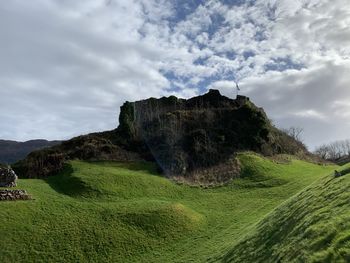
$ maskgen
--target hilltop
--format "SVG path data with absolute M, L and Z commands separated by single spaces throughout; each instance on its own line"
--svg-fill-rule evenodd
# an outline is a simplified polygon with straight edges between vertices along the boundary
M 239 176 L 239 164 L 235 156 L 239 151 L 252 151 L 271 156 L 277 154 L 291 154 L 304 157 L 309 155 L 304 145 L 273 126 L 262 108 L 255 106 L 247 97 L 239 96 L 235 99 L 231 99 L 222 95 L 216 90 L 211 90 L 206 94 L 186 100 L 174 97 L 152 98 L 135 102 L 126 102 L 121 108 L 119 119 L 119 126 L 114 130 L 81 136 L 45 150 L 33 152 L 24 160 L 13 166 L 16 171 L 21 177 L 45 177 L 62 169 L 66 161 L 74 159 L 87 160 L 100 160 L 133 161 L 145 160 L 154 162 L 165 176 L 180 178 L 189 181 L 212 183 L 218 183 L 227 182 Z

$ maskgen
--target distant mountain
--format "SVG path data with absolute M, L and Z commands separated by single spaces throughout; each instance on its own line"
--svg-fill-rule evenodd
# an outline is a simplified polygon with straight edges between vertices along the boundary
M 27 142 L 21 142 L 6 140 L 0 140 L 0 163 L 5 163 L 11 164 L 17 161 L 25 158 L 30 152 L 59 144 L 61 142 L 59 141 L 36 140 L 25 141 Z

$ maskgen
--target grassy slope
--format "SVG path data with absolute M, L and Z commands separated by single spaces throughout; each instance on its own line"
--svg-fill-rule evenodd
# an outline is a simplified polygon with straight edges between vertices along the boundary
M 210 258 L 215 259 L 226 251 L 256 223 L 271 210 L 296 193 L 322 176 L 329 173 L 333 167 L 323 167 L 296 160 L 289 164 L 277 164 L 251 154 L 244 154 L 239 157 L 244 168 L 243 172 L 244 178 L 236 180 L 228 186 L 212 189 L 203 189 L 175 184 L 168 180 L 157 175 L 151 164 L 88 163 L 75 161 L 59 176 L 52 177 L 47 180 L 29 179 L 19 181 L 19 188 L 27 190 L 35 199 L 34 201 L 0 202 L 0 262 L 138 262 L 202 262 Z
M 326 176 L 286 202 L 271 213 L 261 222 L 242 240 L 221 259 L 225 262 L 335 262 L 350 262 L 350 173 L 339 178 L 335 178 L 332 176 Z M 349 164 L 348 166 L 343 169 L 350 168 Z

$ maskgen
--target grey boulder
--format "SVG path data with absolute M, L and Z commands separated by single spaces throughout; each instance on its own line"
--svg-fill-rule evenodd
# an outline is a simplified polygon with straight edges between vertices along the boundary
M 18 178 L 14 171 L 11 168 L 7 167 L 8 168 L 0 168 L 0 187 L 16 187 L 17 185 L 17 180 Z

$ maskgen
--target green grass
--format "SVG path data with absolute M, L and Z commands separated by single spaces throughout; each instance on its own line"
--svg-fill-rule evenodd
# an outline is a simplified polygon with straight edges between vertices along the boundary
M 90 163 L 72 160 L 62 173 L 46 180 L 32 179 L 19 180 L 18 188 L 26 190 L 36 199 L 32 201 L 0 202 L 0 262 L 204 262 L 208 260 L 218 260 L 244 236 L 268 213 L 289 198 L 320 178 L 331 172 L 334 167 L 317 165 L 295 160 L 288 164 L 278 164 L 253 154 L 243 154 L 238 157 L 243 166 L 242 177 L 223 187 L 206 189 L 177 184 L 158 175 L 152 164 L 146 163 L 127 164 L 107 162 Z
M 327 176 L 322 178 L 303 191 L 286 202 L 272 212 L 263 220 L 247 235 L 243 238 L 220 259 L 224 262 L 308 262 L 350 262 L 350 171 L 348 166 L 343 166 L 344 176 L 337 178 L 333 176 Z

